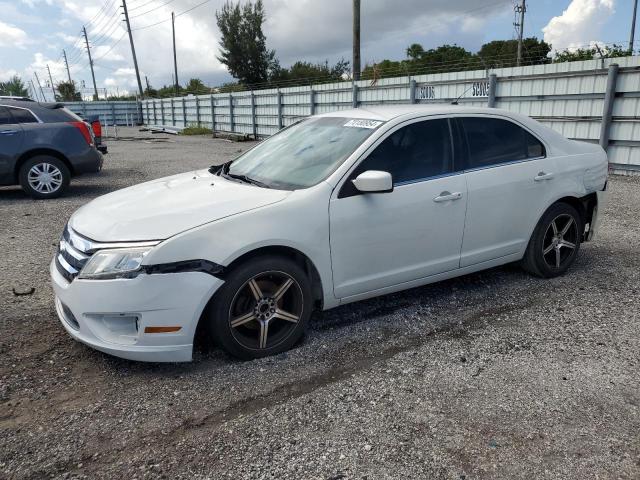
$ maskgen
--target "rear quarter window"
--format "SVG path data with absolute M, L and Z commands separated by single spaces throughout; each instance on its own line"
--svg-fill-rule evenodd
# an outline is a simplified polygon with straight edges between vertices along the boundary
M 64 113 L 70 120 L 75 121 L 83 121 L 83 119 L 79 116 L 67 108 L 65 107 L 61 109 L 59 109 L 59 111 Z

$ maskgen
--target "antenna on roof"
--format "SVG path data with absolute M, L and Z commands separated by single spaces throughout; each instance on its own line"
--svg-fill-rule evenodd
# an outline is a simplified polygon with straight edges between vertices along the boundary
M 453 101 L 450 103 L 453 105 L 458 105 L 458 101 L 472 88 L 473 84 L 473 83 L 469 85 L 469 86 L 462 94 Z

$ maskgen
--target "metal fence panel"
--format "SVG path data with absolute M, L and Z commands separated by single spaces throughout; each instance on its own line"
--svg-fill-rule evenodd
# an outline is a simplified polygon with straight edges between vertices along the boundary
M 135 101 L 97 101 L 95 102 L 64 102 L 64 105 L 73 112 L 82 117 L 86 117 L 90 115 L 99 115 L 101 122 L 105 125 L 135 125 L 143 123 L 143 116 L 145 112 L 141 111 L 141 105 Z
M 610 64 L 619 65 L 614 98 L 608 155 L 615 169 L 640 170 L 640 56 L 530 66 L 398 77 L 354 82 L 347 81 L 307 86 L 239 92 L 144 101 L 142 111 L 146 123 L 185 126 L 199 123 L 215 130 L 261 136 L 268 136 L 308 115 L 376 105 L 411 103 L 450 103 L 458 98 L 460 104 L 471 106 L 487 106 L 491 89 L 495 106 L 530 116 L 570 138 L 594 142 L 599 142 Z M 489 74 L 496 75 L 496 84 L 489 82 Z

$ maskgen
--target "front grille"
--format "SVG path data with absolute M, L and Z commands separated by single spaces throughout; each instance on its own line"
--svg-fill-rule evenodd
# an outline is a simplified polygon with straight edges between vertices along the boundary
M 59 243 L 55 258 L 55 264 L 60 274 L 69 282 L 73 281 L 89 259 L 92 256 L 87 247 L 90 246 L 90 241 L 81 237 L 76 233 L 71 231 L 66 225 L 64 231 Z

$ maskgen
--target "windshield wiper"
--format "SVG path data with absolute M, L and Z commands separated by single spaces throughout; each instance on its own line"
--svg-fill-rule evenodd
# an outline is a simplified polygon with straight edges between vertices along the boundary
M 225 172 L 229 167 L 233 160 L 219 165 L 213 165 L 209 167 L 208 171 L 212 174 L 220 176 L 220 174 Z
M 271 188 L 270 186 L 264 183 L 249 177 L 245 175 L 234 174 L 227 172 L 222 172 L 221 175 L 225 177 L 234 179 L 239 180 L 246 183 L 255 185 L 264 188 Z

